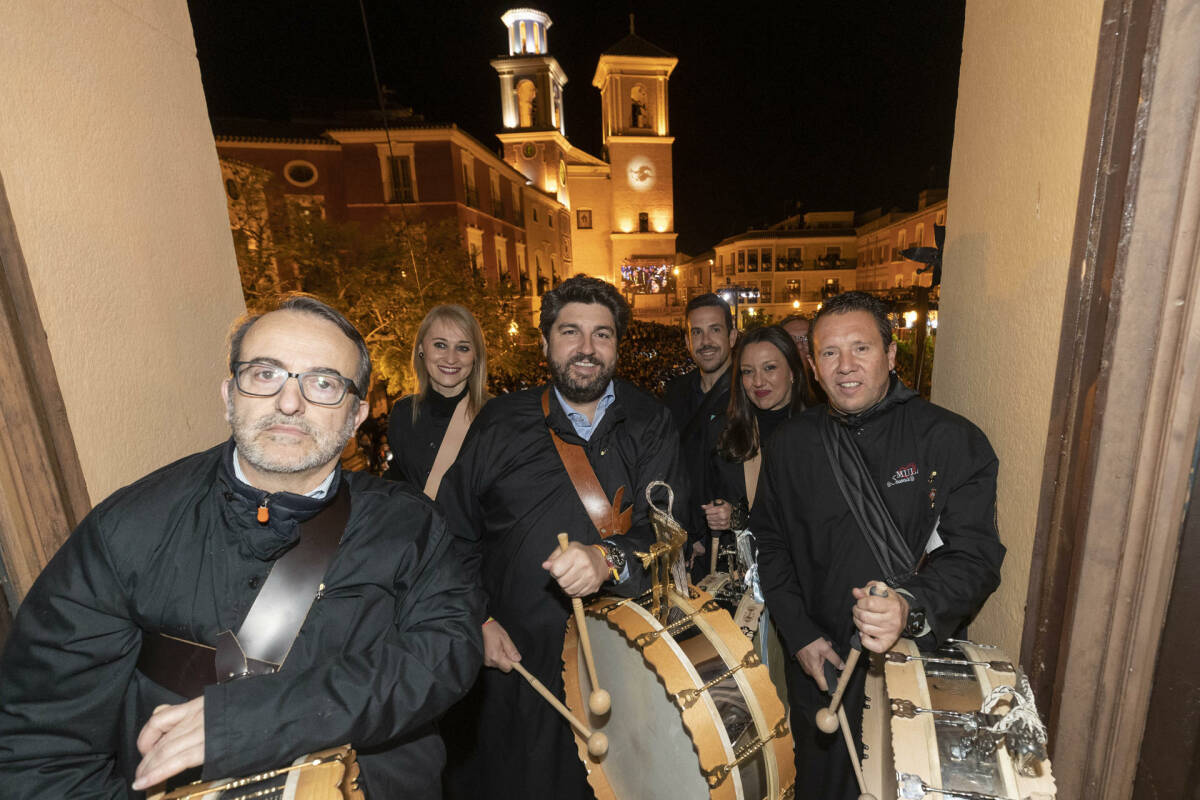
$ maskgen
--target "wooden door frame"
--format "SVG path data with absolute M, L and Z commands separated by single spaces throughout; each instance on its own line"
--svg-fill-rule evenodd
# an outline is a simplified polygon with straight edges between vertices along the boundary
M 4 186 L 0 175 L 0 556 L 3 568 L 0 573 L 8 605 L 12 613 L 58 547 L 90 508 L 90 501 L 44 329 Z M 71 265 L 61 265 L 63 274 L 69 274 Z
M 1132 790 L 1190 486 L 1190 471 L 1200 425 L 1200 130 L 1195 86 L 1200 85 L 1200 17 L 1195 0 L 1105 0 L 1050 420 L 1021 656 L 1050 722 L 1052 756 L 1060 797 L 1127 798 Z

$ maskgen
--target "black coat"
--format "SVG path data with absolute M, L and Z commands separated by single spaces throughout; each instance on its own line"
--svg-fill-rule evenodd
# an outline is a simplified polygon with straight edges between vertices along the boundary
M 418 419 L 414 422 L 412 418 L 412 407 L 415 395 L 408 395 L 396 401 L 388 417 L 388 443 L 393 455 L 392 463 L 384 476 L 390 480 L 407 481 L 419 491 L 423 490 L 458 402 L 467 394 L 466 388 L 457 397 L 447 398 L 431 390 L 422 402 Z
M 230 442 L 172 464 L 113 494 L 87 516 L 43 571 L 21 607 L 0 664 L 0 791 L 5 798 L 127 798 L 137 760 L 135 737 L 156 705 L 183 701 L 134 669 L 144 633 L 164 632 L 212 646 L 219 631 L 238 628 L 274 561 L 298 540 L 298 525 L 325 503 L 282 493 L 268 496 L 232 477 Z M 480 597 L 453 554 L 452 539 L 431 503 L 402 486 L 364 473 L 340 473 L 352 496 L 345 534 L 325 577 L 325 590 L 313 606 L 280 672 L 205 688 L 205 779 L 240 775 L 286 764 L 302 754 L 349 741 L 358 749 L 365 790 L 375 797 L 440 797 L 439 774 L 444 752 L 433 723 L 467 689 L 481 664 Z M 256 508 L 267 496 L 270 523 L 256 522 Z
M 522 664 L 558 696 L 563 697 L 562 650 L 570 601 L 540 564 L 558 547 L 557 533 L 567 531 L 572 541 L 595 544 L 600 537 L 588 517 L 552 443 L 540 403 L 544 388 L 500 396 L 487 404 L 469 432 L 459 458 L 443 482 L 438 498 L 453 529 L 465 536 L 466 559 L 480 567 L 490 614 L 505 627 L 522 656 Z M 448 797 L 553 798 L 565 800 L 591 796 L 568 724 L 516 674 L 485 668 L 475 689 L 454 714 L 454 723 L 469 731 L 449 753 Z M 653 539 L 644 487 L 659 478 L 674 486 L 676 507 L 687 501 L 686 482 L 680 470 L 678 438 L 669 413 L 661 404 L 625 381 L 616 380 L 614 400 L 588 442 L 579 438 L 551 390 L 549 423 L 566 442 L 582 445 L 599 481 L 610 498 L 621 485 L 625 487 L 623 506 L 633 505 L 632 527 L 625 535 L 609 538 L 625 549 L 631 578 L 619 585 L 605 584 L 601 592 L 633 596 L 648 588 L 646 577 L 632 553 L 646 550 Z
M 671 412 L 680 433 L 681 451 L 685 470 L 691 487 L 692 507 L 677 515 L 695 539 L 701 539 L 707 548 L 710 534 L 704 523 L 704 516 L 698 504 L 708 502 L 718 495 L 716 486 L 711 483 L 711 466 L 718 437 L 723 426 L 730 395 L 731 369 L 726 369 L 706 394 L 700 387 L 701 372 L 698 368 L 670 381 L 664 393 L 664 402 Z
M 931 553 L 925 568 L 901 584 L 913 594 L 912 607 L 925 609 L 936 642 L 947 638 L 971 618 L 999 584 L 1004 549 L 999 540 L 995 521 L 997 458 L 983 433 L 965 418 L 926 402 L 894 378 L 888 394 L 877 406 L 840 424 L 850 424 L 866 465 L 875 478 L 888 509 L 914 555 L 924 551 L 936 524 L 943 545 Z M 830 408 L 821 405 L 784 424 L 770 443 L 750 524 L 757 538 L 759 571 L 767 605 L 789 654 L 824 636 L 844 657 L 853 630 L 851 589 L 883 577 L 831 472 L 819 429 Z M 804 770 L 815 796 L 832 798 L 857 796 L 841 737 L 820 735 L 812 723 L 812 713 L 828 701 L 792 659 L 787 664 L 798 768 Z M 855 732 L 861 728 L 863 669 L 859 670 L 843 701 Z

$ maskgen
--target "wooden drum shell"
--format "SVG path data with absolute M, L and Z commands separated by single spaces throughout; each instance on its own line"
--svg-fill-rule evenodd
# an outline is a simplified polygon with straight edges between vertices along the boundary
M 766 667 L 754 659 L 752 642 L 707 593 L 693 588 L 691 598 L 670 591 L 670 604 L 680 615 L 693 616 L 694 625 L 685 625 L 672 636 L 638 601 L 604 597 L 587 604 L 585 616 L 597 665 L 597 681 L 614 696 L 612 712 L 604 718 L 588 713 L 589 683 L 573 618 L 568 625 L 563 655 L 566 705 L 578 716 L 609 737 L 610 754 L 598 760 L 588 756 L 585 740 L 576 733 L 576 742 L 598 800 L 642 800 L 654 797 L 708 797 L 712 800 L 773 800 L 792 796 L 794 779 L 792 744 L 785 711 Z M 754 781 L 766 782 L 747 797 L 741 767 L 732 767 L 719 779 L 720 771 L 738 758 L 713 694 L 730 697 L 733 680 L 753 724 L 746 728 L 752 744 L 766 738 L 760 748 L 762 771 L 756 767 Z M 680 693 L 704 687 L 715 663 L 723 674 L 736 666 L 719 684 L 681 700 Z M 639 772 L 646 784 L 620 794 L 614 783 L 629 785 L 630 772 Z M 631 682 L 639 682 L 643 701 L 621 699 Z M 644 736 L 633 749 L 622 749 L 622 738 Z M 639 651 L 638 636 L 654 637 Z M 690 767 L 699 780 L 679 775 Z M 661 733 L 674 727 L 681 735 Z M 740 750 L 749 749 L 742 737 Z

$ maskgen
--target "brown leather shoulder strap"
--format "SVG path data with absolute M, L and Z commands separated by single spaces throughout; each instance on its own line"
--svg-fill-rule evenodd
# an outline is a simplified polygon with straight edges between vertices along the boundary
M 432 467 L 423 490 L 425 495 L 432 499 L 436 499 L 442 479 L 457 457 L 471 423 L 472 418 L 469 412 L 469 397 L 463 397 L 457 404 L 438 450 Z
M 541 396 L 542 409 L 550 436 L 579 498 L 597 531 L 603 538 L 627 532 L 631 526 L 632 516 L 632 506 L 621 510 L 625 486 L 619 487 L 610 502 L 582 447 L 565 442 L 549 424 L 549 391 L 548 387 Z
M 219 634 L 216 648 L 159 633 L 146 633 L 136 668 L 150 679 L 184 697 L 193 698 L 203 693 L 204 686 L 238 678 L 273 672 L 284 662 L 318 592 L 323 588 L 322 580 L 344 532 L 350 511 L 349 488 L 343 478 L 333 501 L 314 516 L 300 525 L 300 541 L 276 561 L 236 635 L 229 630 Z
M 350 512 L 350 495 L 345 479 L 341 479 L 334 499 L 314 516 L 300 524 L 300 541 L 275 562 L 236 635 L 236 639 L 247 658 L 274 664 L 283 664 L 317 594 L 323 587 L 323 578 L 344 533 Z M 222 679 L 220 667 L 221 649 L 218 643 L 218 677 Z

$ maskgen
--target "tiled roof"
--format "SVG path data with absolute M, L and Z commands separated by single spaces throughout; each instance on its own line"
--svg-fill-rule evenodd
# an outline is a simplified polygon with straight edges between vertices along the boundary
M 603 53 L 603 55 L 666 58 L 675 58 L 673 54 L 653 44 L 634 33 L 630 33 Z

